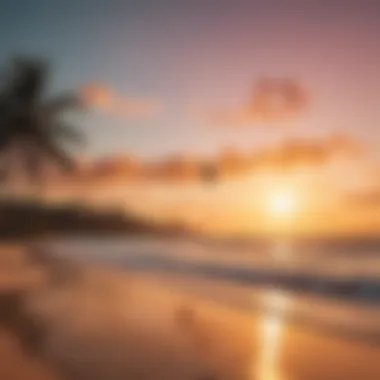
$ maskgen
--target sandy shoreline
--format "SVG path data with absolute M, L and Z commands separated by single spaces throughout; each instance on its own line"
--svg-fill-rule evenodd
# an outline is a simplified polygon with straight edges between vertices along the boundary
M 24 329 L 34 329 L 37 324 L 37 337 L 31 346 L 20 326 L 9 328 L 10 321 L 2 321 L 3 331 L 0 341 L 2 362 L 11 364 L 0 365 L 0 379 L 27 378 L 53 378 L 55 371 L 69 379 L 174 379 L 250 379 L 253 350 L 251 338 L 245 333 L 250 330 L 251 319 L 239 314 L 165 289 L 139 276 L 123 275 L 97 268 L 90 268 L 68 271 L 64 274 L 51 273 L 52 269 L 49 265 L 36 263 L 30 264 L 30 253 L 18 247 L 4 247 L 1 280 L 1 293 L 4 301 L 5 294 L 22 294 L 21 306 L 13 302 L 15 319 L 17 313 L 24 313 L 33 323 Z
M 343 378 L 349 380 L 378 380 L 380 376 L 380 348 L 312 333 L 305 329 L 292 327 L 272 318 L 237 311 L 202 297 L 202 291 L 206 291 L 205 285 L 188 282 L 187 286 L 198 290 L 193 295 L 180 287 L 180 282 L 125 271 L 109 270 L 94 266 L 79 266 L 57 262 L 44 261 L 42 256 L 16 245 L 0 248 L 0 379 L 67 380 L 141 379 L 248 380 L 322 380 Z M 226 291 L 216 286 L 211 291 Z

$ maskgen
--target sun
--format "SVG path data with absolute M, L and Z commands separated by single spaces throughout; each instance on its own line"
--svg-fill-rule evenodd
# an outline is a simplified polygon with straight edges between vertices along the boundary
M 272 192 L 268 195 L 267 204 L 268 211 L 272 216 L 277 217 L 282 217 L 292 215 L 296 210 L 297 206 L 296 197 L 294 193 L 288 190 L 277 190 Z

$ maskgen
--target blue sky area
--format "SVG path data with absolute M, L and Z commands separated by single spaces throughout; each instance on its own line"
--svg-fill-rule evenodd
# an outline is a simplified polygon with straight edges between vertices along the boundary
M 376 1 L 251 1 L 195 0 L 191 1 L 51 0 L 1 0 L 0 5 L 0 55 L 2 63 L 16 53 L 37 55 L 51 59 L 54 65 L 53 91 L 76 90 L 87 83 L 96 81 L 104 84 L 122 96 L 155 99 L 162 105 L 162 111 L 152 117 L 134 119 L 122 118 L 97 111 L 89 111 L 78 121 L 88 137 L 87 154 L 96 155 L 130 152 L 144 157 L 159 156 L 177 152 L 209 154 L 225 146 L 241 148 L 252 147 L 274 142 L 279 139 L 324 134 L 339 129 L 367 143 L 374 151 L 379 150 L 380 98 L 380 3 Z M 311 105 L 305 118 L 293 128 L 284 128 L 280 125 L 270 128 L 258 123 L 242 130 L 219 128 L 211 125 L 206 115 L 214 109 L 238 107 L 247 101 L 254 81 L 264 76 L 293 78 L 303 84 L 311 93 Z

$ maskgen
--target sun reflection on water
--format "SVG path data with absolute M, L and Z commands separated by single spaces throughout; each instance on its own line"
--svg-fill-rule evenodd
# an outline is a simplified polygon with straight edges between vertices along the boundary
M 278 357 L 280 353 L 285 322 L 284 318 L 286 313 L 289 308 L 291 299 L 287 296 L 275 290 L 269 290 L 263 294 L 263 301 L 264 311 L 259 322 L 260 355 L 258 363 L 258 372 L 256 378 L 259 380 L 282 380 L 283 377 L 278 368 Z

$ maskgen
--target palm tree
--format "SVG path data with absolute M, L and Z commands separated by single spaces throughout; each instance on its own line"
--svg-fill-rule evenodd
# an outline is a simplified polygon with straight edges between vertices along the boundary
M 27 58 L 14 59 L 0 80 L 0 161 L 3 170 L 2 177 L 4 179 L 9 177 L 12 161 L 17 160 L 30 182 L 41 182 L 45 163 L 50 162 L 64 171 L 73 171 L 74 163 L 63 147 L 64 143 L 71 142 L 79 143 L 83 140 L 81 134 L 64 120 L 63 116 L 66 112 L 77 108 L 81 106 L 78 98 L 72 94 L 65 94 L 49 99 L 45 97 L 46 86 L 49 78 L 49 66 L 46 61 Z

